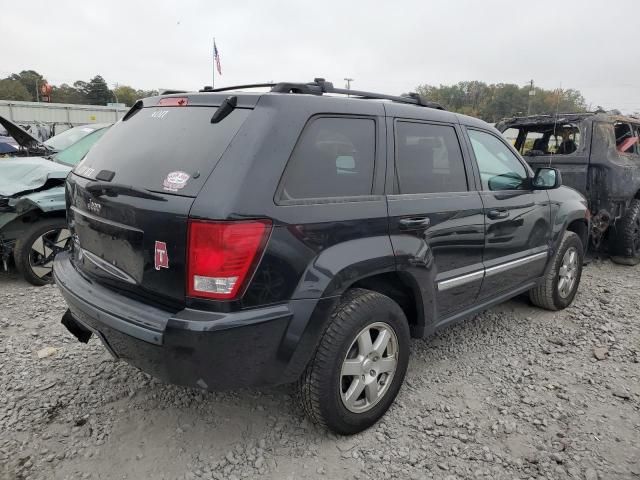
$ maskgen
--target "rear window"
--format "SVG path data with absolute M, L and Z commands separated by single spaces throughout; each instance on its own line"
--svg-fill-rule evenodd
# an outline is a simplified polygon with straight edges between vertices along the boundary
M 307 124 L 291 156 L 279 188 L 278 198 L 282 201 L 316 198 L 366 196 L 372 193 L 373 176 L 375 156 L 375 123 L 374 119 L 355 118 L 318 117 Z
M 210 121 L 218 107 L 156 107 L 142 109 L 125 121 L 118 122 L 93 147 L 73 172 L 79 175 L 93 180 L 102 170 L 115 172 L 112 182 L 142 187 L 152 191 L 189 196 L 196 196 L 212 170 L 251 111 L 247 109 L 236 109 L 216 125 Z
M 96 128 L 90 125 L 74 127 L 52 137 L 43 143 L 57 151 L 60 151 L 65 149 L 82 139 L 96 130 Z
M 72 166 L 77 165 L 90 149 L 106 132 L 108 128 L 102 128 L 104 129 L 97 130 L 78 141 L 62 151 L 54 155 L 54 159 L 59 162 Z

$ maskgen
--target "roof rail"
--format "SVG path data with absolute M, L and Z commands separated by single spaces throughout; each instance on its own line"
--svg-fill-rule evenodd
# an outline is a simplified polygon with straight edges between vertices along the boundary
M 364 99 L 376 99 L 389 100 L 395 102 L 409 104 L 442 110 L 445 110 L 441 105 L 435 102 L 429 101 L 415 92 L 400 96 L 396 96 L 371 92 L 347 89 L 335 88 L 332 83 L 327 81 L 323 78 L 315 78 L 313 82 L 305 83 L 282 82 L 278 83 L 266 83 L 239 85 L 220 88 L 215 89 L 210 86 L 206 86 L 199 92 L 221 92 L 242 89 L 270 87 L 272 93 L 284 93 L 320 95 L 327 93 L 342 94 L 357 97 Z
M 365 99 L 377 99 L 390 100 L 395 102 L 404 103 L 444 110 L 440 104 L 426 100 L 418 94 L 414 92 L 407 95 L 397 96 L 357 90 L 336 88 L 329 82 L 322 78 L 315 78 L 313 82 L 309 83 L 279 83 L 272 87 L 271 91 L 278 93 L 297 93 L 319 95 L 326 93 L 330 93 L 341 94 L 358 97 Z
M 250 84 L 231 86 L 219 88 L 214 88 L 211 86 L 206 86 L 198 92 L 219 92 L 235 90 L 241 89 L 256 88 L 260 88 L 273 87 L 277 84 L 273 83 L 259 83 L 257 84 Z

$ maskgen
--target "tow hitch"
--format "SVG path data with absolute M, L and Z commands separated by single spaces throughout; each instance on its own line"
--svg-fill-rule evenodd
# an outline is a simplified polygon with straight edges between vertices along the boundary
M 61 320 L 61 322 L 68 330 L 71 333 L 82 343 L 88 343 L 89 340 L 92 334 L 93 333 L 75 320 L 70 310 L 68 308 Z

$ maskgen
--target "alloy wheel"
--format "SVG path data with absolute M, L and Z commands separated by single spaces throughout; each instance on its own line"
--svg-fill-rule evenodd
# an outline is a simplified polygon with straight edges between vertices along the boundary
M 35 275 L 43 280 L 49 281 L 52 275 L 53 263 L 56 254 L 69 248 L 71 237 L 71 232 L 67 229 L 53 229 L 36 238 L 31 247 L 29 255 L 29 266 Z
M 398 364 L 398 342 L 396 334 L 389 324 L 377 322 L 367 326 L 359 332 L 349 349 L 342 365 L 340 379 L 340 389 L 343 405 L 350 411 L 356 413 L 362 413 L 371 409 L 382 399 L 389 389 Z
M 557 287 L 558 293 L 562 298 L 567 298 L 571 293 L 576 282 L 579 256 L 576 247 L 570 247 L 565 253 L 562 259 L 559 271 L 559 275 Z

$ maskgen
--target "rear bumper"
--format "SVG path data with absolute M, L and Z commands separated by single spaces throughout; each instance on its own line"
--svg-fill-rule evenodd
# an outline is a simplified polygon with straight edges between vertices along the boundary
M 54 277 L 68 305 L 72 321 L 76 321 L 79 327 L 99 334 L 109 350 L 119 358 L 166 382 L 214 390 L 219 389 L 278 384 L 293 381 L 300 375 L 312 353 L 321 332 L 322 312 L 332 307 L 333 302 L 312 299 L 291 301 L 291 303 L 229 313 L 221 313 L 190 309 L 174 312 L 165 311 L 127 297 L 87 279 L 74 268 L 67 253 L 56 255 L 54 266 Z M 67 314 L 65 323 L 71 320 Z

